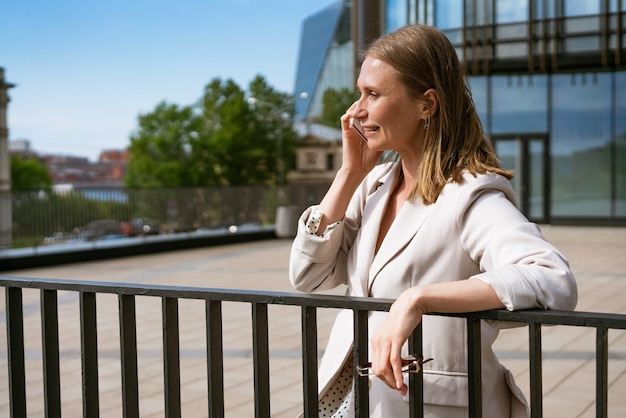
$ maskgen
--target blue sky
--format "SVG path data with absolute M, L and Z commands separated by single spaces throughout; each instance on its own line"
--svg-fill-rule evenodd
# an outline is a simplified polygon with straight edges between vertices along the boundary
M 161 101 L 183 105 L 191 104 L 201 97 L 204 86 L 213 78 L 232 79 L 244 89 L 257 74 L 263 75 L 271 86 L 282 92 L 293 93 L 302 22 L 337 0 L 94 0 L 3 0 L 0 4 L 0 66 L 5 68 L 5 80 L 17 85 L 8 92 L 11 99 L 8 110 L 9 136 L 10 140 L 27 139 L 36 152 L 81 156 L 95 160 L 102 150 L 127 147 L 131 133 L 136 129 L 138 114 L 149 112 Z

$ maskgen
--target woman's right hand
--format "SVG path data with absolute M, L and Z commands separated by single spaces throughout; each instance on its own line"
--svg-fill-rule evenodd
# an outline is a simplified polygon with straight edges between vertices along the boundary
M 318 229 L 322 234 L 328 224 L 343 219 L 352 196 L 359 185 L 380 159 L 382 152 L 370 149 L 369 144 L 362 139 L 355 129 L 350 126 L 350 119 L 359 116 L 358 101 L 351 106 L 341 118 L 342 132 L 342 165 L 336 174 L 328 191 L 320 203 L 318 208 L 324 215 L 321 219 Z
M 364 177 L 372 170 L 379 160 L 382 154 L 382 151 L 371 150 L 368 143 L 361 137 L 354 127 L 351 126 L 351 118 L 358 119 L 358 101 L 355 101 L 341 118 L 342 132 L 342 169 L 346 170 L 351 173 Z

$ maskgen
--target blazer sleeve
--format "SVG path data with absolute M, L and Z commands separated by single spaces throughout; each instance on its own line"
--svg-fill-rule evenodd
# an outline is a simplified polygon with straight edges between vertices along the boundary
M 507 180 L 498 175 L 485 175 L 486 181 L 478 187 L 468 187 L 466 193 L 461 193 L 457 225 L 460 238 L 467 254 L 478 263 L 481 273 L 471 276 L 490 285 L 508 310 L 530 309 L 534 308 L 568 310 L 575 308 L 577 301 L 577 288 L 574 276 L 564 255 L 544 238 L 537 225 L 527 220 L 514 205 L 514 194 Z
M 348 283 L 347 270 L 347 264 L 348 256 L 360 228 L 365 204 L 367 199 L 380 185 L 381 179 L 387 175 L 392 167 L 388 164 L 382 164 L 374 168 L 361 184 L 352 197 L 344 217 L 335 228 L 328 230 L 321 236 L 307 233 L 306 224 L 309 214 L 318 206 L 312 206 L 306 209 L 299 219 L 297 233 L 291 248 L 289 268 L 289 277 L 292 285 L 296 290 L 307 292 L 330 289 Z
M 328 230 L 321 236 L 308 233 L 305 224 L 310 214 L 317 206 L 311 206 L 304 211 L 298 221 L 297 233 L 291 248 L 289 267 L 289 276 L 292 286 L 298 291 L 309 292 L 334 288 L 347 282 L 346 267 L 347 253 L 350 245 L 344 240 L 344 236 L 350 228 L 345 224 L 349 223 L 344 217 L 335 228 Z

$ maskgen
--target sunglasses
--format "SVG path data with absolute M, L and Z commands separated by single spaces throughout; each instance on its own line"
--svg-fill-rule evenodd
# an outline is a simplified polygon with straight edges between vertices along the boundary
M 413 373 L 417 373 L 421 371 L 423 364 L 429 362 L 433 360 L 432 358 L 424 359 L 422 355 L 411 354 L 409 356 L 402 358 L 402 372 Z M 365 376 L 372 375 L 373 371 L 371 369 L 372 365 L 371 362 L 364 365 L 360 365 L 355 368 L 359 376 Z

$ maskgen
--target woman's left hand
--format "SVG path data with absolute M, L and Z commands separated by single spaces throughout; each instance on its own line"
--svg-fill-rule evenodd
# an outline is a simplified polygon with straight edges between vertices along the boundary
M 410 288 L 403 292 L 392 305 L 387 316 L 370 341 L 371 349 L 372 369 L 375 375 L 385 382 L 389 387 L 399 390 L 404 396 L 407 392 L 407 388 L 402 375 L 401 349 L 415 328 L 421 321 L 424 311 L 418 304 L 419 288 Z

